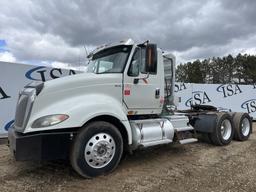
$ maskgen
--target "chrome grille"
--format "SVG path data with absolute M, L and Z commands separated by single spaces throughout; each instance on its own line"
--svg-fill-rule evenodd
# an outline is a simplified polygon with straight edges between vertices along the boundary
M 24 130 L 26 126 L 32 107 L 35 95 L 36 94 L 35 89 L 28 88 L 21 92 L 17 103 L 15 117 L 15 127 L 16 131 L 20 131 L 20 132 Z
M 17 105 L 15 117 L 15 126 L 18 127 L 22 127 L 23 125 L 25 115 L 26 107 L 27 109 L 28 99 L 29 101 L 28 95 L 20 95 L 20 97 Z

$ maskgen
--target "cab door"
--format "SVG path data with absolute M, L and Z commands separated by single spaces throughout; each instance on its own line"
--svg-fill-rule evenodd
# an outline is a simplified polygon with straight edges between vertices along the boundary
M 136 47 L 129 66 L 128 70 L 124 74 L 123 97 L 124 102 L 129 111 L 131 111 L 137 114 L 153 114 L 160 113 L 162 109 L 164 93 L 163 82 L 164 82 L 163 77 L 160 76 L 158 71 L 160 68 L 156 65 L 158 64 L 157 53 L 158 55 L 156 45 L 150 44 L 146 46 L 140 46 Z

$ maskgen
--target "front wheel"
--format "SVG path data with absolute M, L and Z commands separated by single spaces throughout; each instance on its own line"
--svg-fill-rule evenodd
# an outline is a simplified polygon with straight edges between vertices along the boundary
M 123 151 L 123 140 L 121 135 L 118 129 L 113 125 L 107 122 L 100 121 L 90 123 L 83 128 L 78 134 L 75 139 L 71 149 L 70 158 L 71 164 L 74 169 L 77 173 L 83 177 L 88 178 L 95 177 L 104 174 L 106 174 L 114 170 L 120 161 Z

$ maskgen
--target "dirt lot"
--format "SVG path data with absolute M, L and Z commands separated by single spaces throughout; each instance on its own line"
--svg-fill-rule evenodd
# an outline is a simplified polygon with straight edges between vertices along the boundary
M 204 143 L 199 143 L 182 146 L 163 146 L 143 151 L 139 151 L 132 155 L 126 157 L 112 174 L 94 179 L 82 179 L 75 173 L 72 170 L 68 163 L 60 162 L 49 162 L 41 164 L 33 162 L 15 162 L 10 155 L 6 145 L 0 145 L 0 192 L 9 191 L 52 191 L 70 192 L 81 191 L 114 191 L 118 192 L 123 191 L 144 191 L 148 192 L 152 191 L 203 191 L 201 192 L 210 191 L 256 191 L 256 133 L 254 133 L 247 142 L 237 142 L 233 141 L 229 146 L 221 147 L 217 147 Z M 254 132 L 256 131 L 256 124 L 254 124 Z

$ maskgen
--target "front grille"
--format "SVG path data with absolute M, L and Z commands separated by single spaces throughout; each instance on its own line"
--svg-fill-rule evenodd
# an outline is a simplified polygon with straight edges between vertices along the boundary
M 25 114 L 28 103 L 28 99 L 29 101 L 28 95 L 21 95 L 17 104 L 16 112 L 15 117 L 15 126 L 18 127 L 23 127 L 23 125 L 25 118 L 24 119 L 26 112 Z
M 35 94 L 36 94 L 35 89 L 29 88 L 27 88 L 20 94 L 16 108 L 15 121 L 15 129 L 20 132 L 24 130 L 27 123 L 28 119 L 29 118 L 33 103 Z

